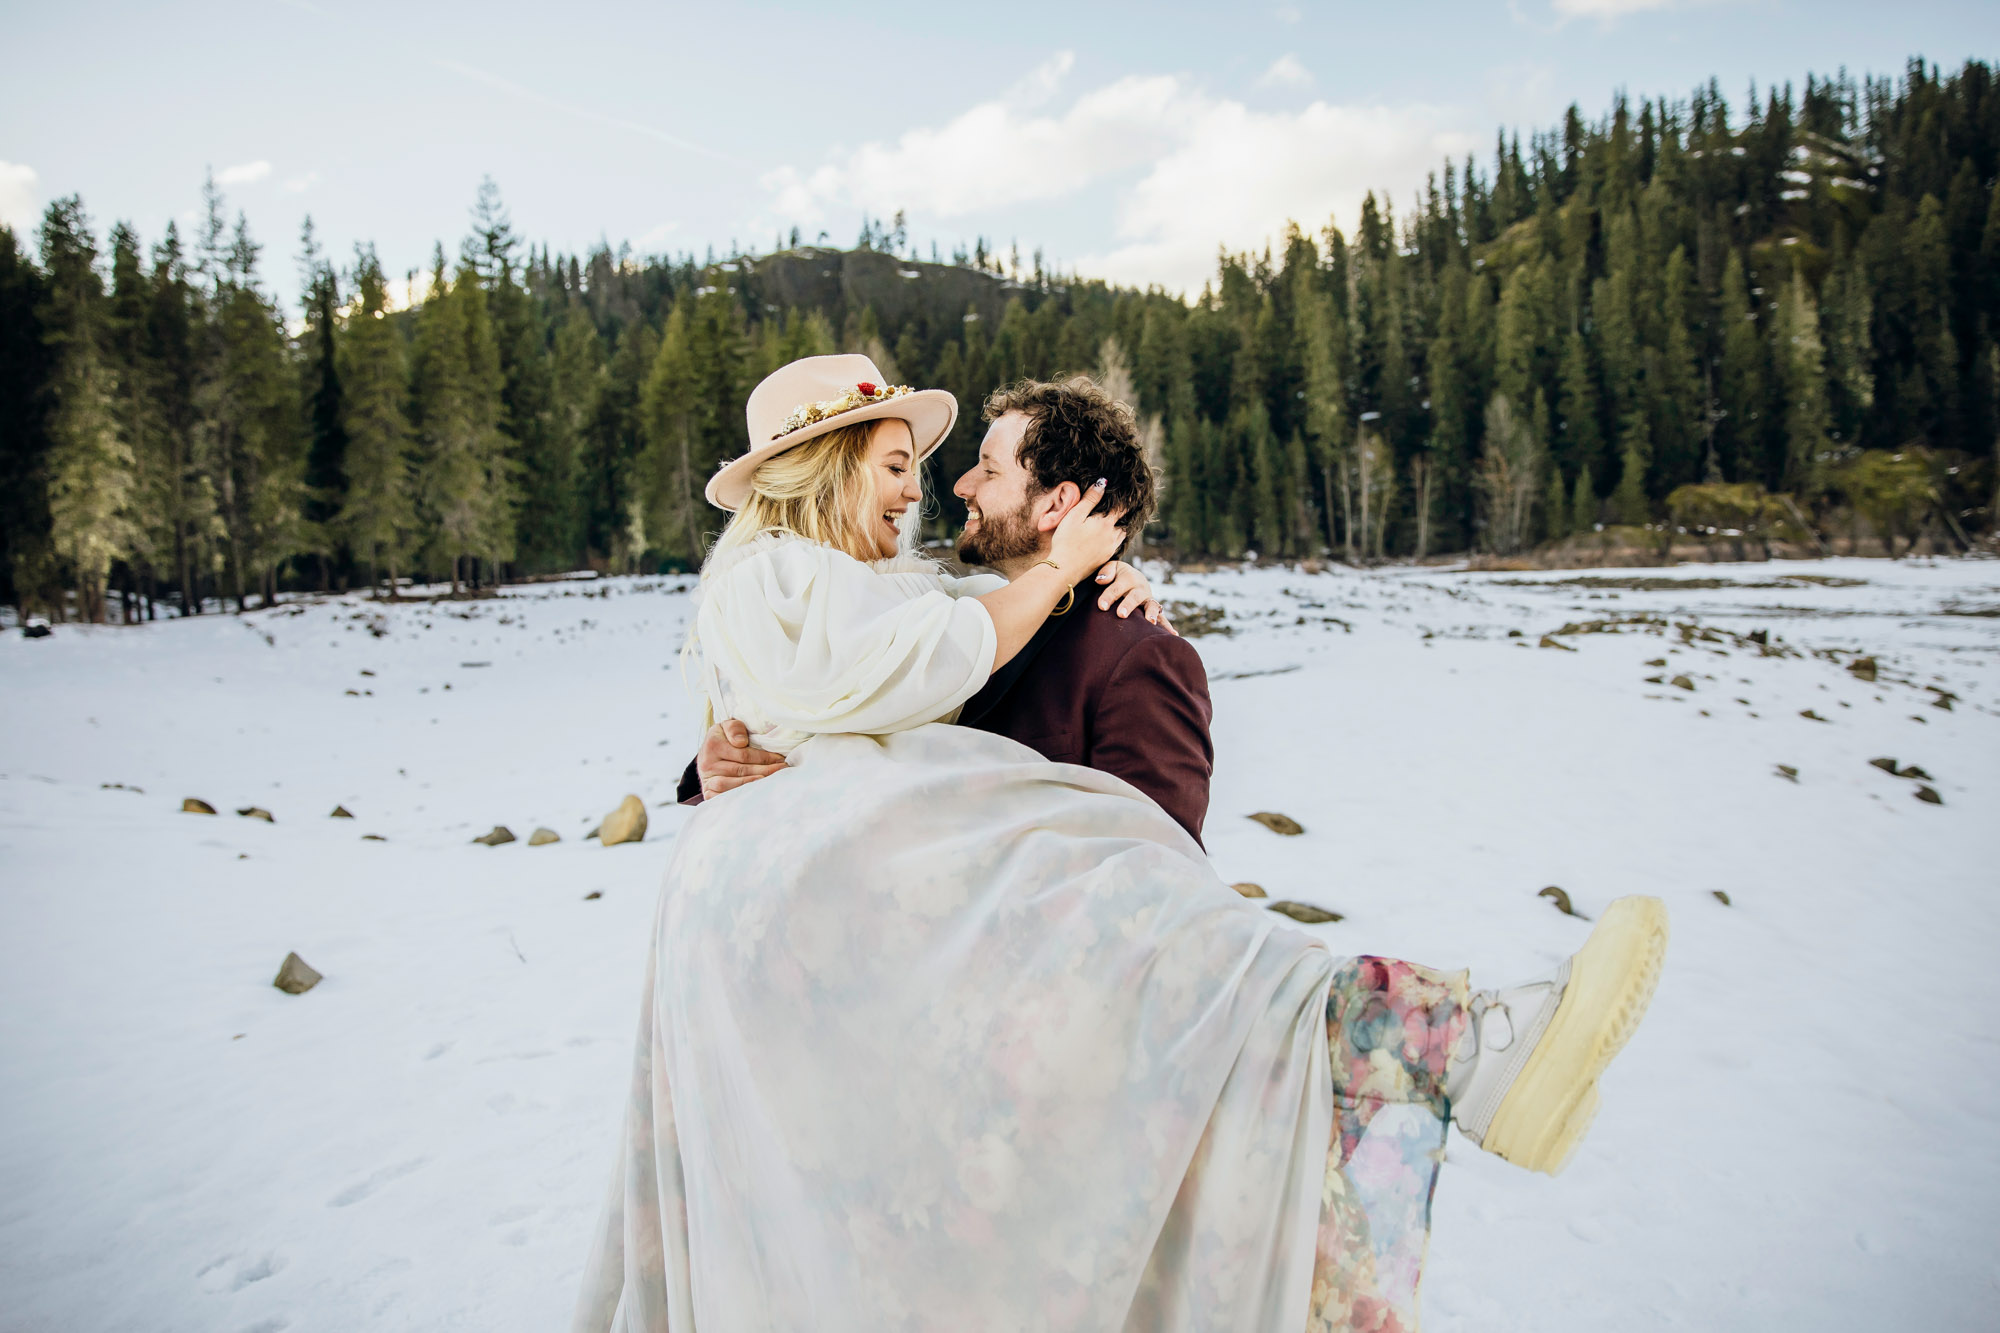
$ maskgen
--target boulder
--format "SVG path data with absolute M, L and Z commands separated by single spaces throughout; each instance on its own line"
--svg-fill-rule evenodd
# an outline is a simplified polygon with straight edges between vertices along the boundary
M 181 808 L 182 812 L 210 815 L 217 815 L 217 809 L 202 799 L 189 797 L 184 799 L 183 804 Z
M 490 846 L 497 846 L 512 842 L 517 839 L 506 826 L 496 825 L 489 833 L 473 839 L 472 843 Z
M 1891 775 L 1898 775 L 1898 763 L 1894 758 L 1886 757 L 1878 757 L 1868 760 L 1869 764 Z
M 1719 890 L 1712 890 L 1712 896 L 1724 906 L 1732 906 L 1730 895 L 1725 891 Z
M 1539 647 L 1546 649 L 1557 649 L 1574 652 L 1579 651 L 1572 646 L 1563 643 L 1544 633 L 1539 640 Z
M 1303 924 L 1317 924 L 1337 922 L 1343 919 L 1342 915 L 1313 905 L 1292 901 L 1277 901 L 1269 904 L 1268 909 Z
M 635 795 L 627 795 L 615 810 L 604 818 L 599 827 L 599 840 L 603 846 L 642 841 L 647 831 L 648 817 L 642 801 Z
M 1799 770 L 1794 766 L 1783 764 L 1777 764 L 1774 769 L 1775 775 L 1797 784 Z
M 1944 803 L 1939 793 L 1930 786 L 1920 784 L 1914 794 L 1916 799 L 1931 804 L 1940 805 Z
M 1304 832 L 1303 827 L 1288 816 L 1272 812 L 1257 812 L 1247 816 L 1274 832 L 1284 836 L 1297 836 Z
M 385 842 L 388 840 L 383 835 L 371 834 L 362 835 L 362 840 L 371 841 Z
M 251 806 L 237 809 L 236 813 L 240 816 L 260 819 L 266 822 L 275 822 L 272 813 L 261 807 Z
M 1687 675 L 1675 675 L 1669 682 L 1671 686 L 1692 692 L 1695 688 L 1693 681 Z
M 322 979 L 322 975 L 301 959 L 294 951 L 287 954 L 272 984 L 279 989 L 293 995 L 302 994 L 316 986 Z
M 559 835 L 554 831 L 546 827 L 538 827 L 533 831 L 528 839 L 528 846 L 540 846 L 560 842 Z
M 1260 899 L 1267 897 L 1267 893 L 1260 885 L 1249 882 L 1234 883 L 1230 886 L 1243 897 Z
M 1878 672 L 1876 660 L 1871 656 L 1858 658 L 1847 665 L 1848 672 L 1864 682 L 1874 682 L 1877 678 Z

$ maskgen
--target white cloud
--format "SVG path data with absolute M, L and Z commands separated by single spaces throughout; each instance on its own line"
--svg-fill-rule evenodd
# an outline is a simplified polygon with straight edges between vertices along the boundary
M 1552 0 L 1555 11 L 1567 18 L 1595 18 L 1607 22 L 1627 15 L 1672 7 L 1676 0 Z
M 1112 172 L 1138 166 L 1169 150 L 1180 136 L 1189 110 L 1178 79 L 1171 76 L 1132 76 L 1083 95 L 1062 115 L 1036 115 L 1011 96 L 977 105 L 940 127 L 909 130 L 894 144 L 869 143 L 807 173 L 786 165 L 762 177 L 780 216 L 811 222 L 823 218 L 829 205 L 852 205 L 883 214 L 903 207 L 949 220 L 987 209 L 1066 196 Z M 1069 57 L 1064 53 L 1018 87 L 1050 87 L 1067 72 Z
M 1288 53 L 1278 58 L 1257 80 L 1259 87 L 1302 87 L 1313 83 L 1313 76 L 1293 54 Z
M 26 245 L 32 244 L 32 236 L 39 219 L 40 205 L 37 172 L 27 165 L 0 161 L 0 223 L 13 229 L 19 241 Z
M 1192 132 L 1120 200 L 1115 218 L 1116 249 L 1079 262 L 1079 270 L 1127 283 L 1160 283 L 1173 289 L 1194 290 L 1213 275 L 1218 245 L 1234 252 L 1259 248 L 1294 219 L 1311 232 L 1333 217 L 1351 230 L 1364 196 L 1371 190 L 1403 206 L 1444 157 L 1461 155 L 1473 147 L 1473 137 L 1453 130 L 1443 109 L 1424 106 L 1355 107 L 1316 102 L 1296 113 L 1265 114 L 1226 100 L 1205 103 Z
M 220 186 L 232 186 L 250 184 L 261 180 L 271 175 L 272 167 L 270 161 L 258 160 L 226 167 L 215 175 L 215 183 Z
M 1101 251 L 1078 260 L 1077 271 L 1121 281 L 1195 291 L 1212 274 L 1218 245 L 1237 251 L 1259 247 L 1293 219 L 1314 231 L 1334 215 L 1351 227 L 1363 195 L 1371 188 L 1404 202 L 1446 155 L 1461 155 L 1474 145 L 1439 107 L 1345 107 L 1318 100 L 1301 110 L 1265 113 L 1207 93 L 1179 76 L 1129 76 L 1081 94 L 1064 110 L 1037 113 L 1006 97 L 975 105 L 943 125 L 909 130 L 892 143 L 868 143 L 807 171 L 787 165 L 763 177 L 777 215 L 789 222 L 815 223 L 837 208 L 884 216 L 899 208 L 944 221 L 986 215 L 1103 189 L 1112 226 Z
M 319 176 L 316 171 L 308 171 L 302 175 L 291 178 L 285 181 L 282 187 L 286 192 L 296 194 L 305 192 L 318 182 Z

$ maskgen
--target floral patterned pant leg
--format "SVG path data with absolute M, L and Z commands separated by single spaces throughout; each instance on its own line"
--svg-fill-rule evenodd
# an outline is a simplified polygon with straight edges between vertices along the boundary
M 1336 1128 L 1325 1171 L 1309 1330 L 1314 1333 L 1415 1333 L 1418 1293 L 1429 1230 L 1431 1202 L 1450 1110 L 1444 1094 L 1445 1065 L 1467 1022 L 1465 972 L 1447 973 L 1398 960 L 1364 956 L 1349 961 L 1333 977 L 1326 1013 L 1335 1098 Z

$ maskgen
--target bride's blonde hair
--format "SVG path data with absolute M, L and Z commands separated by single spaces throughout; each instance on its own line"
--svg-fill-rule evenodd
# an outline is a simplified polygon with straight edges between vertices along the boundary
M 867 459 L 872 434 L 880 420 L 844 426 L 762 462 L 750 477 L 750 494 L 718 537 L 703 567 L 706 573 L 722 555 L 768 533 L 788 533 L 832 547 L 865 562 L 878 558 L 871 534 L 874 493 L 868 474 Z M 915 524 L 904 524 L 902 544 L 908 554 Z

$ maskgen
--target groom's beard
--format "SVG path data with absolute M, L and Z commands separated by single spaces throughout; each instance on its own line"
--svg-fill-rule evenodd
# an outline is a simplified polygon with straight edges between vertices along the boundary
M 1035 554 L 1041 546 L 1041 536 L 1030 516 L 1030 504 L 1024 503 L 1018 510 L 1002 517 L 982 510 L 978 531 L 961 532 L 957 549 L 959 559 L 966 563 L 992 567 Z

